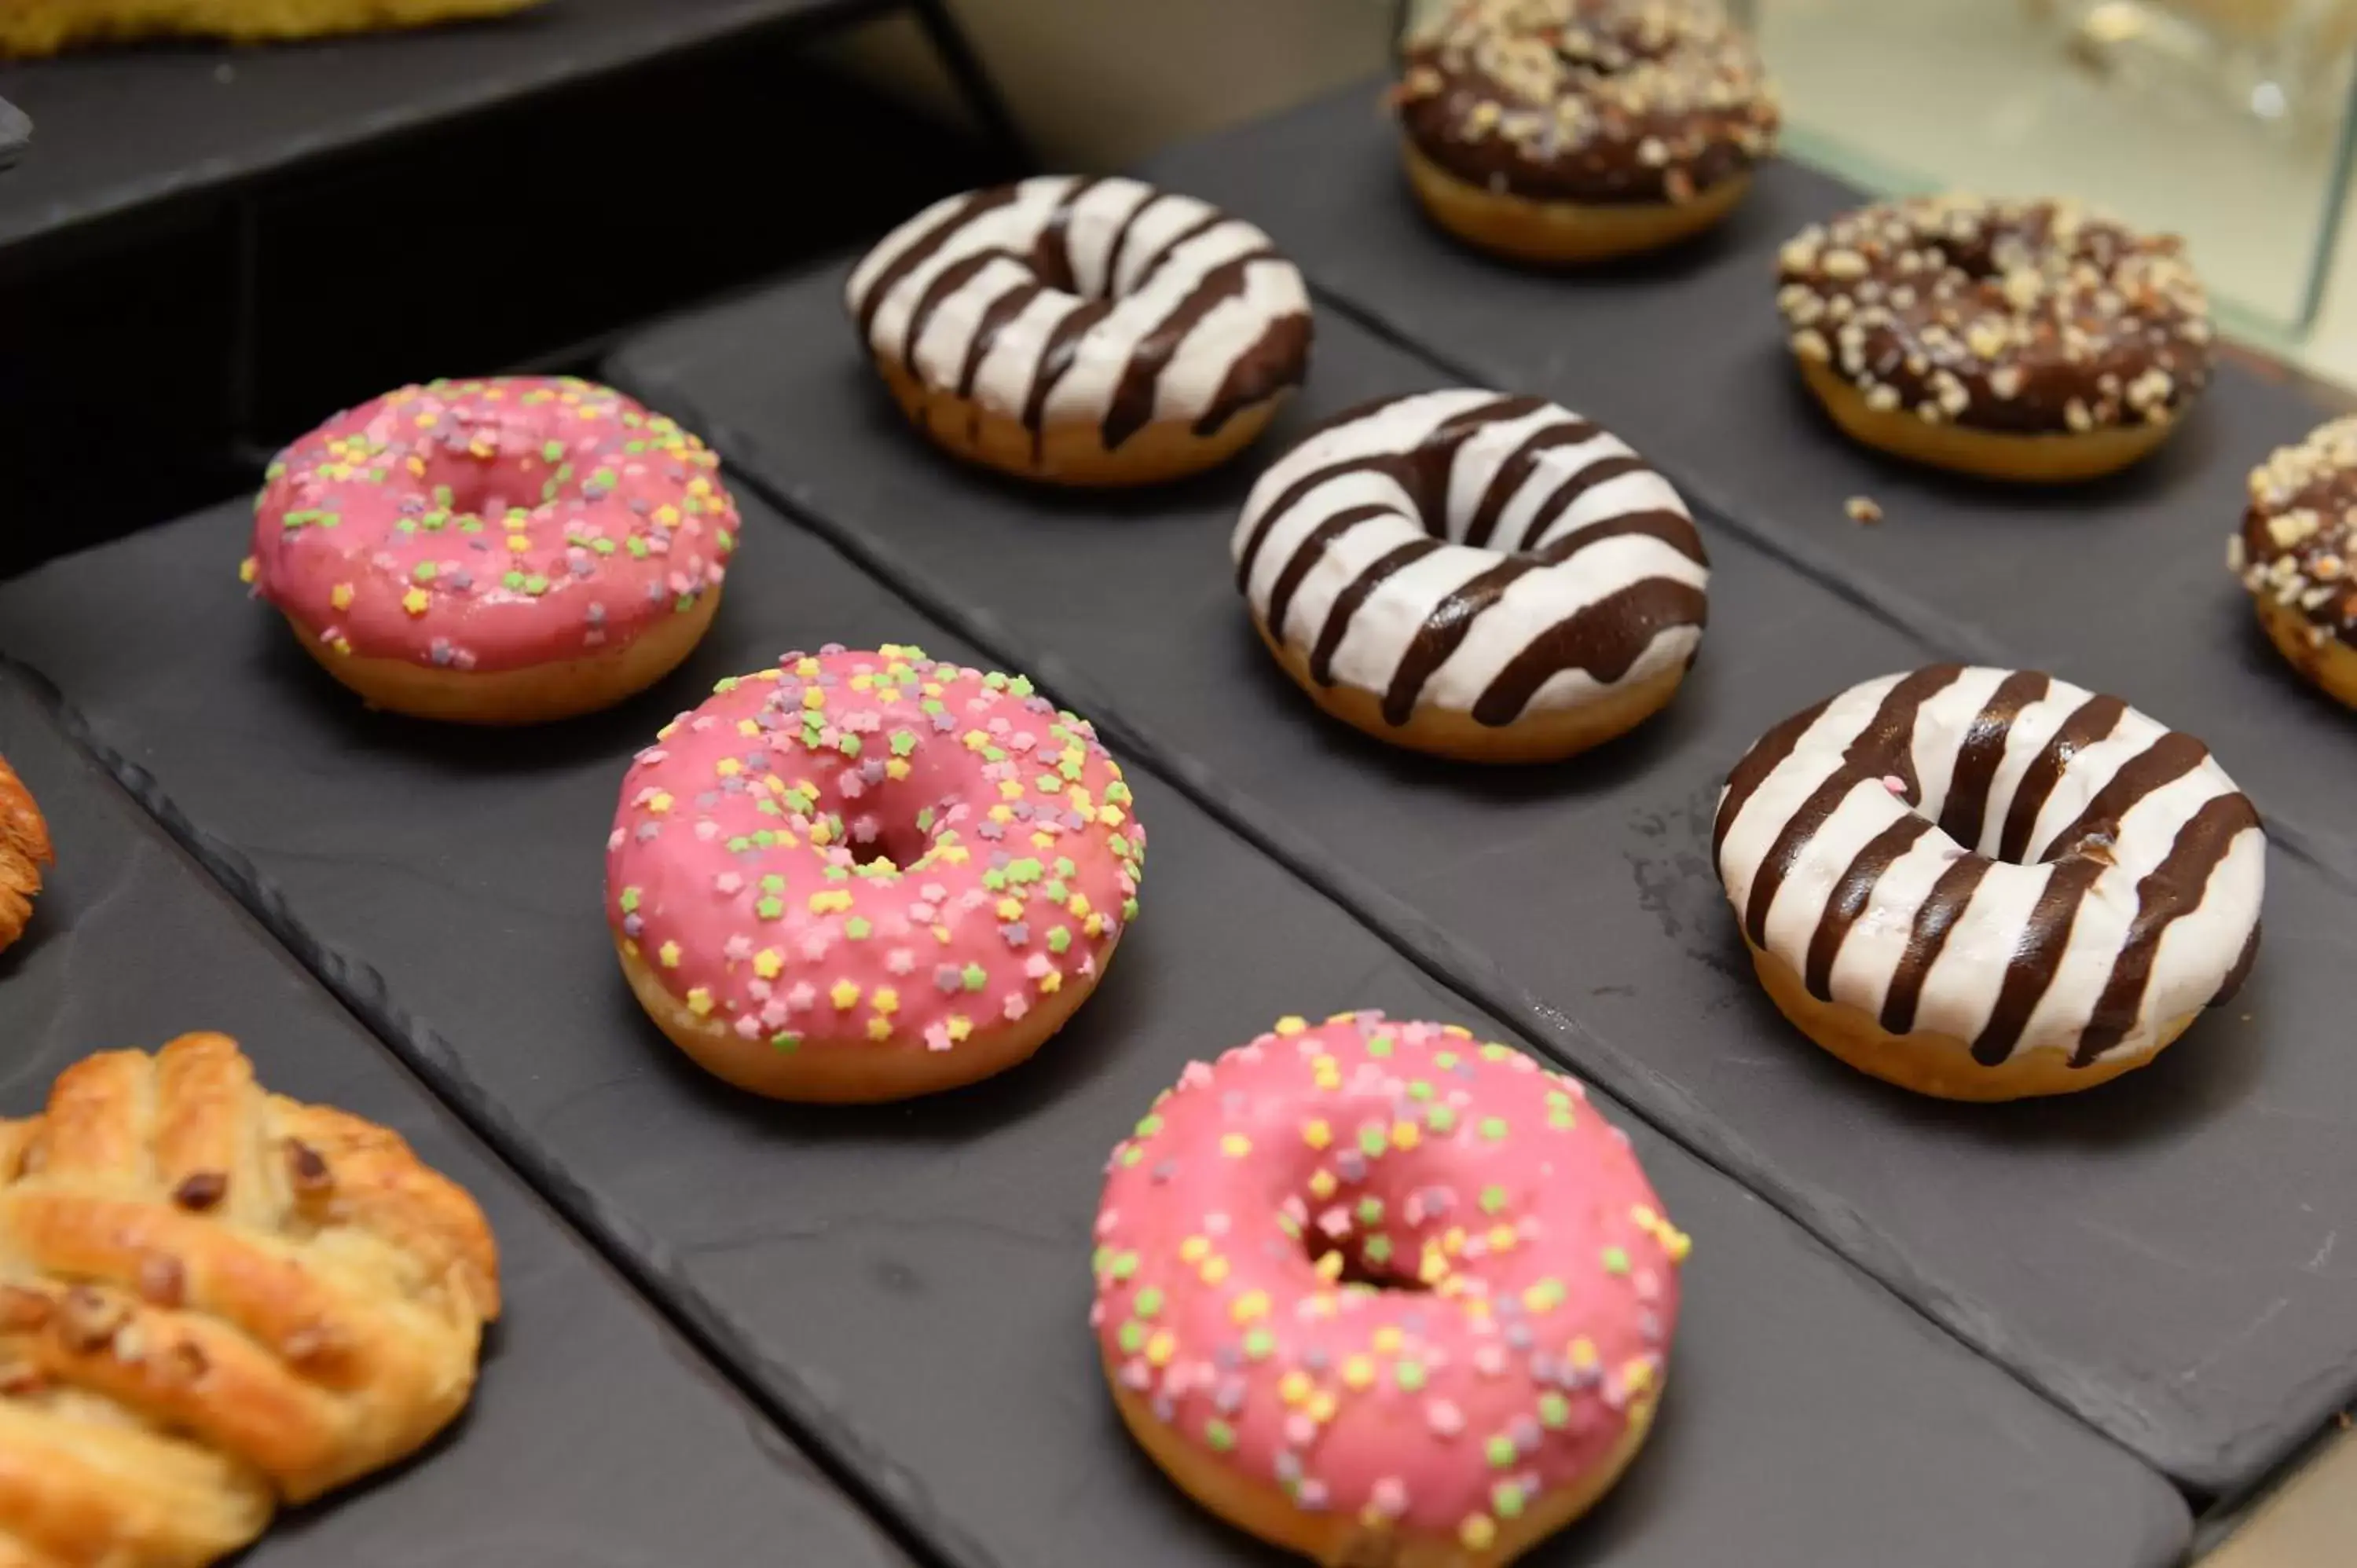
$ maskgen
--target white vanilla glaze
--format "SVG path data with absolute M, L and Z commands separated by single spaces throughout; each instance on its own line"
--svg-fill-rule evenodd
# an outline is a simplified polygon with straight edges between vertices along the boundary
M 1864 1010 L 1894 1036 L 1922 1029 L 1965 1040 L 1986 1067 L 2029 1050 L 2062 1053 L 2073 1067 L 2154 1049 L 2161 1027 L 2233 993 L 2255 955 L 2265 876 L 2265 837 L 2255 812 L 2202 745 L 2112 699 L 2039 673 L 1947 665 L 1866 682 L 1770 730 L 1738 765 L 1720 800 L 1714 854 L 1729 898 L 1751 941 L 1789 964 L 1816 997 Z
M 1078 422 L 1102 425 L 1110 450 L 1146 423 L 1187 422 L 1207 436 L 1236 413 L 1299 382 L 1306 363 L 1310 304 L 1302 276 L 1259 230 L 1196 199 L 1125 178 L 1050 176 L 944 199 L 921 211 L 881 241 L 853 271 L 845 300 L 874 353 L 909 371 L 923 383 L 1036 429 Z
M 1270 636 L 1308 660 L 1313 679 L 1375 694 L 1392 725 L 1404 725 L 1423 705 L 1465 714 L 1499 727 L 1529 714 L 1580 707 L 1690 660 L 1703 630 L 1708 567 L 1689 512 L 1673 488 L 1619 439 L 1544 400 L 1463 388 L 1405 396 L 1348 412 L 1304 441 L 1266 470 L 1249 497 L 1232 540 L 1240 586 Z

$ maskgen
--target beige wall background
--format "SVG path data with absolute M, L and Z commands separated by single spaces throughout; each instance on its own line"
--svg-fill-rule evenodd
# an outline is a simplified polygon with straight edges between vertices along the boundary
M 1091 171 L 1116 169 L 1173 142 L 1265 114 L 1380 69 L 1388 55 L 1386 0 L 951 0 L 952 7 L 1045 164 Z M 954 98 L 914 26 L 895 18 L 851 36 L 834 49 L 840 63 L 947 114 L 957 113 Z M 1249 50 L 1234 48 L 1240 33 L 1254 40 Z

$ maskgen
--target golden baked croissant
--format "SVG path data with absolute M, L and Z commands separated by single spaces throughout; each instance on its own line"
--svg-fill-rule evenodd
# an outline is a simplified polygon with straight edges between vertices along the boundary
M 244 1545 L 265 1529 L 277 1498 L 299 1502 L 414 1452 L 459 1412 L 473 1386 L 482 1325 L 499 1312 L 496 1246 L 478 1206 L 458 1186 L 420 1164 L 398 1134 L 348 1114 L 266 1093 L 232 1039 L 192 1033 L 159 1051 L 101 1053 L 58 1077 L 45 1115 L 0 1124 L 0 1568 L 198 1568 Z
M 176 34 L 206 36 L 242 42 L 281 40 L 495 16 L 522 9 L 538 0 L 0 0 L 0 56 L 42 56 L 80 42 Z
M 52 863 L 52 852 L 44 821 L 31 795 L 4 758 L 0 758 L 0 950 L 5 950 L 21 935 L 31 915 L 31 901 L 42 886 L 41 867 Z

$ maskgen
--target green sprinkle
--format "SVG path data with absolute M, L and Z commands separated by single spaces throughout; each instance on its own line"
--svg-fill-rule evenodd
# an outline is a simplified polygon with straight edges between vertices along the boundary
M 1426 1382 L 1426 1369 L 1421 1362 L 1414 1359 L 1401 1359 L 1394 1367 L 1394 1379 L 1396 1386 L 1404 1391 L 1414 1392 L 1422 1389 Z
M 872 928 L 869 920 L 860 917 L 854 917 L 846 921 L 845 928 L 845 936 L 850 940 L 866 940 L 871 933 Z
M 1538 1414 L 1542 1424 L 1550 1429 L 1559 1429 L 1567 1422 L 1569 1415 L 1569 1402 L 1559 1393 L 1550 1390 L 1543 1393 L 1538 1400 Z
M 1379 1035 L 1368 1039 L 1365 1048 L 1369 1056 L 1376 1058 L 1389 1058 L 1394 1049 L 1394 1038 L 1388 1035 Z
M 601 555 L 611 555 L 618 547 L 610 538 L 599 537 L 590 542 L 590 547 L 595 553 Z
M 1491 1436 L 1485 1444 L 1485 1456 L 1493 1467 L 1503 1468 L 1512 1465 L 1518 1456 L 1516 1445 L 1509 1435 L 1501 1434 Z
M 1411 1080 L 1407 1087 L 1407 1091 L 1411 1099 L 1418 1101 L 1430 1101 L 1437 1091 L 1428 1080 L 1419 1079 Z
M 862 749 L 862 744 L 857 735 L 845 732 L 838 739 L 837 749 L 846 757 L 857 757 Z
M 1135 1135 L 1142 1137 L 1151 1137 L 1159 1132 L 1163 1125 L 1161 1118 L 1156 1114 L 1148 1114 L 1138 1121 L 1135 1127 Z
M 770 1044 L 773 1048 L 781 1054 L 791 1054 L 797 1049 L 801 1042 L 801 1036 L 791 1032 L 781 1032 L 771 1036 Z
M 1363 1255 L 1368 1262 L 1380 1267 L 1389 1262 L 1393 1254 L 1392 1245 L 1387 1237 L 1381 1234 L 1368 1236 L 1363 1246 Z
M 1137 1316 L 1150 1319 L 1158 1314 L 1164 1303 L 1164 1294 L 1158 1287 L 1147 1286 L 1137 1293 L 1133 1308 Z
M 525 577 L 522 572 L 511 570 L 504 574 L 502 580 L 503 585 L 511 590 L 520 590 L 524 586 Z
M 1070 930 L 1061 925 L 1051 929 L 1048 934 L 1047 943 L 1050 952 L 1060 955 L 1069 950 L 1071 939 Z
M 986 688 L 996 691 L 1004 691 L 1008 686 L 1008 677 L 1003 673 L 993 671 L 985 675 L 983 682 Z
M 931 807 L 926 807 L 920 810 L 916 821 L 920 832 L 930 832 L 936 816 Z
M 625 548 L 634 558 L 644 559 L 649 553 L 649 545 L 642 536 L 634 534 L 628 537 L 625 542 Z
M 1382 1128 L 1371 1125 L 1361 1129 L 1358 1141 L 1362 1153 L 1370 1157 L 1381 1156 L 1387 1145 L 1386 1135 Z
M 726 846 L 729 852 L 740 854 L 749 850 L 751 846 L 750 839 L 741 834 L 727 839 Z
M 784 893 L 786 886 L 786 878 L 780 874 L 768 874 L 761 877 L 759 886 L 764 893 L 775 895 Z
M 1118 1332 L 1117 1340 L 1124 1351 L 1134 1355 L 1142 1349 L 1147 1332 L 1145 1326 L 1134 1319 L 1124 1322 Z
M 446 484 L 437 484 L 433 489 L 432 493 L 436 505 L 447 510 L 454 505 L 454 493 L 451 487 Z
M 524 578 L 523 586 L 526 593 L 535 596 L 544 594 L 550 585 L 547 576 L 538 574 L 531 574 Z
M 1052 878 L 1041 885 L 1040 893 L 1049 900 L 1060 904 L 1066 902 L 1070 897 L 1070 890 L 1066 883 L 1060 878 Z
M 1357 1218 L 1361 1224 L 1370 1225 L 1380 1223 L 1383 1217 L 1384 1206 L 1380 1198 L 1371 1195 L 1361 1198 L 1357 1206 Z
M 1495 1214 L 1502 1210 L 1507 1205 L 1507 1193 L 1501 1186 L 1491 1185 L 1483 1188 L 1480 1196 L 1480 1204 L 1485 1213 Z
M 1031 695 L 1035 687 L 1028 677 L 1017 674 L 1006 682 L 1006 689 L 1013 694 L 1020 697 Z
M 1143 1157 L 1142 1149 L 1134 1144 L 1123 1148 L 1119 1161 L 1125 1167 L 1135 1166 Z
M 912 753 L 917 744 L 917 737 L 913 732 L 903 729 L 893 732 L 889 738 L 889 746 L 894 756 L 905 757 Z
M 769 896 L 759 900 L 756 906 L 757 916 L 762 920 L 772 921 L 781 918 L 785 913 L 782 899 Z
M 969 992 L 980 992 L 987 982 L 987 973 L 979 964 L 971 962 L 963 970 L 961 977 L 965 990 Z
M 1134 1275 L 1140 1264 L 1139 1254 L 1134 1251 L 1125 1251 L 1112 1257 L 1108 1270 L 1116 1281 L 1125 1281 Z
M 1236 1441 L 1234 1432 L 1228 1423 L 1222 1419 L 1214 1417 L 1207 1421 L 1204 1431 L 1205 1439 L 1210 1447 L 1216 1452 L 1224 1453 L 1232 1448 Z
M 564 456 L 565 450 L 564 443 L 552 439 L 544 443 L 542 452 L 542 456 L 544 461 L 553 464 L 559 462 Z
M 1076 874 L 1076 865 L 1069 857 L 1060 856 L 1053 862 L 1053 869 L 1058 878 L 1070 878 Z
M 1484 1061 L 1498 1062 L 1507 1060 L 1514 1054 L 1511 1048 L 1500 1043 L 1487 1043 L 1480 1047 L 1480 1054 Z
M 1008 883 L 1005 871 L 995 868 L 985 871 L 982 880 L 985 887 L 992 891 L 1003 891 Z
M 1508 1125 L 1504 1119 L 1497 1116 L 1490 1116 L 1481 1119 L 1478 1129 L 1481 1136 L 1491 1141 L 1502 1141 L 1509 1135 Z
M 1630 1259 L 1625 1250 L 1618 1246 L 1607 1246 L 1601 1253 L 1602 1265 L 1608 1273 L 1618 1275 L 1626 1274 L 1630 1269 Z
M 1524 1506 L 1523 1488 L 1513 1482 L 1501 1482 L 1494 1487 L 1491 1495 L 1492 1510 L 1499 1518 L 1511 1520 L 1520 1515 Z
M 1447 1105 L 1434 1104 L 1428 1109 L 1426 1124 L 1435 1133 L 1447 1133 L 1454 1129 L 1456 1119 L 1454 1111 Z
M 1263 1360 L 1274 1352 L 1275 1341 L 1273 1333 L 1266 1328 L 1255 1327 L 1247 1332 L 1242 1344 L 1247 1359 Z
M 622 892 L 619 900 L 619 907 L 625 913 L 635 912 L 640 907 L 641 897 L 641 890 L 635 886 L 628 886 Z
M 1123 907 L 1123 918 L 1126 921 L 1134 921 L 1137 917 L 1139 909 L 1138 900 L 1133 897 L 1125 899 Z

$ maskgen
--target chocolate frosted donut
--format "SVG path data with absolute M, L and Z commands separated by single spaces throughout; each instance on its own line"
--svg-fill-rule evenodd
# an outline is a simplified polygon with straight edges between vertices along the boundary
M 1806 380 L 1846 431 L 1864 442 L 1921 461 L 1991 477 L 2038 479 L 2084 478 L 2121 467 L 2154 448 L 2208 381 L 2212 334 L 2204 291 L 2174 236 L 2146 236 L 2069 201 L 2001 201 L 1953 195 L 1877 203 L 1803 231 L 1782 249 L 1779 303 Z
M 1380 401 L 1343 413 L 1271 466 L 1250 494 L 1232 541 L 1238 580 L 1259 631 L 1288 672 L 1328 712 L 1391 744 L 1468 760 L 1529 761 L 1565 757 L 1626 731 L 1670 701 L 1694 656 L 1706 622 L 1708 572 L 1703 543 L 1678 493 L 1623 442 L 1575 413 L 1538 398 L 1458 388 Z
M 1860 1069 L 1921 1092 L 1954 1099 L 1996 1100 L 2074 1091 L 2144 1064 L 2242 983 L 2256 951 L 2266 842 L 2255 811 L 2199 740 L 2162 725 L 2123 703 L 2040 673 L 1945 664 L 1864 682 L 1770 729 L 1732 770 L 1717 812 L 1712 854 L 1763 983 L 1781 1009 L 1816 1041 Z
M 1168 478 L 1214 464 L 1249 442 L 1305 374 L 1312 328 L 1305 282 L 1260 230 L 1195 199 L 1126 178 L 1049 176 L 942 199 L 888 234 L 853 271 L 845 301 L 886 381 L 910 418 L 949 450 L 1006 471 L 1072 484 L 1125 484 Z
M 1458 0 L 1411 39 L 1395 96 L 1412 180 L 1438 221 L 1475 242 L 1531 260 L 1574 262 L 1652 248 L 1708 226 L 1738 199 L 1756 162 L 1772 152 L 1780 114 L 1752 48 L 1714 0 Z
M 2250 502 L 2240 532 L 2229 542 L 2229 564 L 2253 596 L 2262 624 L 2281 652 L 2296 668 L 2343 703 L 2357 707 L 2357 417 L 2344 417 L 2319 427 L 2298 445 L 2279 448 L 2249 476 Z

